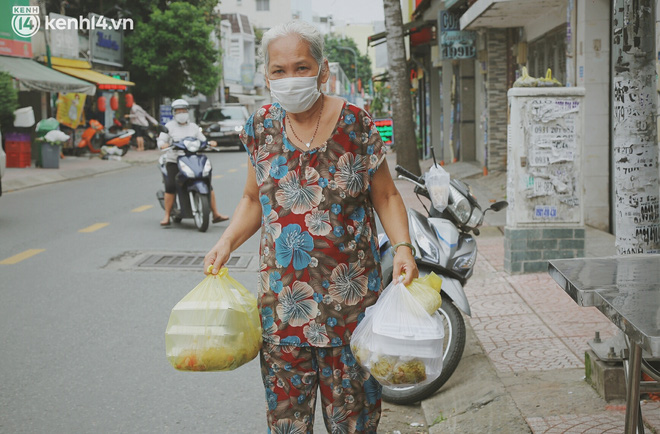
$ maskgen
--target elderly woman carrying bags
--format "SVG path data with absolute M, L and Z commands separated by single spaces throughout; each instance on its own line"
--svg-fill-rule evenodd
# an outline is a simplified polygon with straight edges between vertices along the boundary
M 247 122 L 241 136 L 251 162 L 243 196 L 235 212 L 235 218 L 205 259 L 205 269 L 212 264 L 214 273 L 227 262 L 231 253 L 261 228 L 259 301 L 264 344 L 260 357 L 263 381 L 266 389 L 267 419 L 272 432 L 312 432 L 317 386 L 320 390 L 325 424 L 329 432 L 376 432 L 380 416 L 380 385 L 356 363 L 349 346 L 351 335 L 367 308 L 375 303 L 381 290 L 381 271 L 374 209 L 395 247 L 394 278 L 405 272 L 405 283 L 409 283 L 418 273 L 411 250 L 407 217 L 403 202 L 392 180 L 384 155 L 383 143 L 370 116 L 363 110 L 338 97 L 321 94 L 318 88 L 329 79 L 328 61 L 323 57 L 323 38 L 316 28 L 304 22 L 296 21 L 274 27 L 264 34 L 262 42 L 267 83 L 275 102 L 256 111 Z

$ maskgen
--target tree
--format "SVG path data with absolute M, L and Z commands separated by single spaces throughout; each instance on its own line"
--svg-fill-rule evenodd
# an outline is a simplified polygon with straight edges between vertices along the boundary
M 131 73 L 131 79 L 139 84 L 135 90 L 138 97 L 157 98 L 162 96 L 176 98 L 184 94 L 193 94 L 197 92 L 208 94 L 214 92 L 218 85 L 220 77 L 220 66 L 214 64 L 219 58 L 219 54 L 210 40 L 210 34 L 213 28 L 208 22 L 205 11 L 187 2 L 174 2 L 169 4 L 167 10 L 154 9 L 146 22 L 142 22 L 125 38 L 127 66 Z
M 417 150 L 412 108 L 411 90 L 406 59 L 406 52 L 404 42 L 401 7 L 399 0 L 383 0 L 384 8 L 385 24 L 387 31 L 388 68 L 391 90 L 391 102 L 393 122 L 394 143 L 396 147 L 397 157 L 397 163 L 417 175 L 421 174 Z
M 355 73 L 355 55 L 350 51 L 338 47 L 346 47 L 354 50 L 357 55 L 357 67 L 358 77 L 361 81 L 364 89 L 367 89 L 369 83 L 372 75 L 371 64 L 370 58 L 366 55 L 361 54 L 354 40 L 350 38 L 341 38 L 329 35 L 325 35 L 325 50 L 326 56 L 329 62 L 338 62 L 348 77 L 350 81 L 354 81 Z
M 13 84 L 13 80 L 11 76 L 5 72 L 0 72 L 0 130 L 5 132 L 13 128 L 14 116 L 13 112 L 18 108 L 18 94 Z
M 613 92 L 613 132 L 614 178 L 616 194 L 616 248 L 618 254 L 643 253 L 657 252 L 660 247 L 660 213 L 658 169 L 658 153 L 656 123 L 656 115 L 655 24 L 655 0 L 618 0 L 613 3 L 613 55 L 615 75 L 612 80 Z

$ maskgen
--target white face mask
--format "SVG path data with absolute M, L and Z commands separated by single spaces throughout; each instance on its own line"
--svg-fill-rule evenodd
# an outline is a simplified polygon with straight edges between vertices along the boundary
M 183 124 L 187 123 L 189 119 L 189 113 L 178 113 L 174 115 L 174 118 L 178 123 Z
M 307 111 L 317 101 L 321 94 L 318 88 L 317 81 L 321 71 L 320 67 L 317 76 L 311 77 L 293 77 L 270 80 L 270 86 L 271 96 L 276 99 L 287 112 L 294 113 L 299 113 Z

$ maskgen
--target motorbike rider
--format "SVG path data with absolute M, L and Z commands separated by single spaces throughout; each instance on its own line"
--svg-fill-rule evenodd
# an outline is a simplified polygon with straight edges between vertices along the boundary
M 182 99 L 177 99 L 171 103 L 174 118 L 165 125 L 169 133 L 161 132 L 157 142 L 160 149 L 164 149 L 168 148 L 166 155 L 166 163 L 167 177 L 166 181 L 164 202 L 165 208 L 165 215 L 163 219 L 160 223 L 161 226 L 170 226 L 170 215 L 174 203 L 176 192 L 176 176 L 179 171 L 177 162 L 178 157 L 186 153 L 171 146 L 172 142 L 179 141 L 186 137 L 194 137 L 202 141 L 207 140 L 195 123 L 189 121 L 189 106 L 188 102 Z M 216 223 L 228 220 L 228 216 L 220 214 L 216 207 L 215 195 L 212 186 L 210 186 L 210 205 L 213 217 L 211 222 Z M 214 147 L 218 144 L 214 141 L 210 141 L 209 145 Z

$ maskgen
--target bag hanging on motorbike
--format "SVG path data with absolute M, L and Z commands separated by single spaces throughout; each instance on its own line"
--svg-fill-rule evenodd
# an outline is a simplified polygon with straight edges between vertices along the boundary
M 443 212 L 448 204 L 450 185 L 450 175 L 441 166 L 437 165 L 432 166 L 425 176 L 425 183 L 431 199 L 434 208 L 439 212 Z
M 441 316 L 437 312 L 430 316 L 424 308 L 406 288 L 403 284 L 393 282 L 384 290 L 376 304 L 367 309 L 364 317 L 353 333 L 350 346 L 356 361 L 384 386 L 411 386 L 429 383 L 438 378 L 442 370 L 444 329 Z
M 406 287 L 417 301 L 421 304 L 429 315 L 433 315 L 440 307 L 442 303 L 442 299 L 440 294 L 442 282 L 442 279 L 433 272 L 421 278 L 416 278 L 408 285 Z
M 228 275 L 228 268 L 222 268 L 217 275 L 209 275 L 173 307 L 166 330 L 166 356 L 175 369 L 185 371 L 227 371 L 232 370 L 254 359 L 261 348 L 262 340 L 261 328 L 256 298 L 251 294 L 237 281 Z

